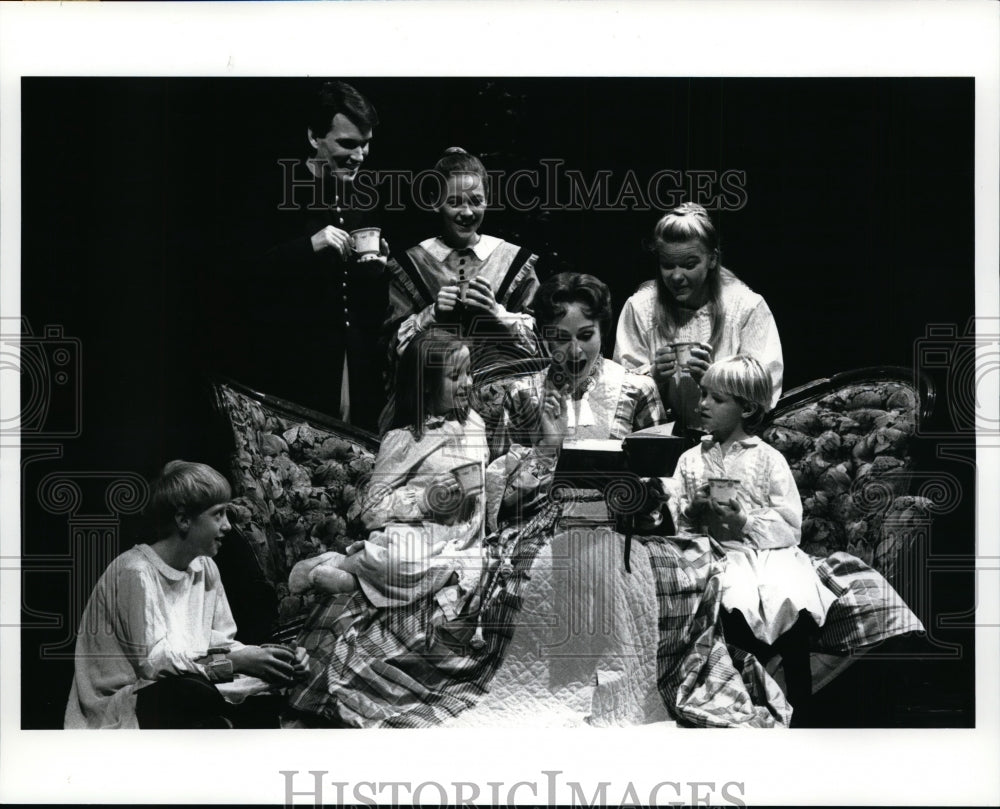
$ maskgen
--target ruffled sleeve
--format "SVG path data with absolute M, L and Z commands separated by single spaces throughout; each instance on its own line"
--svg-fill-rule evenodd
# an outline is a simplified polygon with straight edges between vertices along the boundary
M 795 481 L 788 465 L 783 456 L 775 450 L 767 453 L 768 463 L 766 478 L 768 485 L 766 505 L 749 510 L 743 533 L 760 550 L 783 548 L 799 545 L 801 538 L 802 516 L 802 505 Z
M 388 522 L 400 519 L 419 519 L 422 515 L 421 503 L 423 491 L 420 487 L 406 485 L 408 474 L 426 454 L 417 457 L 415 437 L 409 429 L 398 429 L 387 432 L 382 440 L 373 468 L 369 485 L 363 497 L 360 516 L 367 529 L 372 530 L 384 527 Z
M 614 356 L 615 361 L 636 373 L 649 374 L 655 352 L 653 341 L 653 325 L 645 306 L 645 298 L 649 296 L 643 289 L 626 300 L 620 316 L 617 329 Z
M 783 382 L 783 353 L 777 328 L 772 314 L 765 300 L 757 295 L 759 300 L 748 312 L 740 326 L 739 335 L 739 353 L 751 355 L 758 359 L 771 377 L 773 388 L 771 407 L 776 405 L 781 395 Z
M 388 313 L 383 329 L 386 334 L 391 359 L 402 354 L 406 346 L 415 335 L 430 326 L 434 321 L 434 301 L 424 301 L 421 294 L 400 264 L 395 261 L 389 266 Z M 408 257 L 401 257 L 400 261 L 409 261 Z
M 540 284 L 535 271 L 535 265 L 538 258 L 536 254 L 531 254 L 524 263 L 511 283 L 504 305 L 509 312 L 523 313 L 529 310 Z

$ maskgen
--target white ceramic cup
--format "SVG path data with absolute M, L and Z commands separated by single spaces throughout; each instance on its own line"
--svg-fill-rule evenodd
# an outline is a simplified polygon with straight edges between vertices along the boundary
M 696 342 L 677 342 L 670 345 L 674 349 L 675 361 L 675 367 L 674 374 L 678 379 L 683 375 L 687 375 L 687 364 L 692 355 L 691 349 L 700 344 Z
M 728 504 L 730 500 L 735 499 L 737 487 L 740 481 L 738 479 L 726 478 L 709 478 L 710 492 L 711 498 L 716 502 L 722 504 Z
M 352 231 L 350 235 L 353 249 L 358 257 L 377 256 L 380 252 L 380 228 L 376 227 L 368 227 Z

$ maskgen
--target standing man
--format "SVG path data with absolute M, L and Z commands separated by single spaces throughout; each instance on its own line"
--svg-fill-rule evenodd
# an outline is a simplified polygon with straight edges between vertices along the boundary
M 385 402 L 380 329 L 387 307 L 387 243 L 381 238 L 379 253 L 361 256 L 352 247 L 351 231 L 380 225 L 375 186 L 356 182 L 368 154 L 378 116 L 372 104 L 351 85 L 335 80 L 322 85 L 301 119 L 310 154 L 309 158 L 276 160 L 277 180 L 266 217 L 251 217 L 252 227 L 241 224 L 240 268 L 232 282 L 242 288 L 232 301 L 239 308 L 240 328 L 225 335 L 228 358 L 218 370 L 263 391 L 336 416 L 349 423 L 375 432 L 377 417 Z

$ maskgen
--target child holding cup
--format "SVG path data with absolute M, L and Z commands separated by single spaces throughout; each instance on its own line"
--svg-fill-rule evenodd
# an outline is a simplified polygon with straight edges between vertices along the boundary
M 237 629 L 214 557 L 231 527 L 226 514 L 231 488 L 222 474 L 205 464 L 174 460 L 165 465 L 160 475 L 151 483 L 148 510 L 154 535 L 149 544 L 141 543 L 115 558 L 97 582 L 81 620 L 75 648 L 75 672 L 64 717 L 65 729 L 145 728 L 172 729 L 230 728 L 250 719 L 254 710 L 244 697 L 288 685 L 305 675 L 308 660 L 304 650 L 276 644 L 246 645 L 236 640 Z
M 756 358 L 738 355 L 712 363 L 701 377 L 701 396 L 698 410 L 706 436 L 680 457 L 672 482 L 670 505 L 680 535 L 708 534 L 715 550 L 726 557 L 720 580 L 723 623 L 727 639 L 765 659 L 777 651 L 782 654 L 790 703 L 799 708 L 811 693 L 807 640 L 810 633 L 822 626 L 837 596 L 822 583 L 809 557 L 798 548 L 801 536 L 802 505 L 790 468 L 782 455 L 755 435 L 774 397 L 771 377 Z
M 463 593 L 472 592 L 482 570 L 481 539 L 485 516 L 484 469 L 489 455 L 482 418 L 470 407 L 470 352 L 464 342 L 438 327 L 421 332 L 409 343 L 400 363 L 400 394 L 393 426 L 383 437 L 367 491 L 362 502 L 361 518 L 372 532 L 367 540 L 350 544 L 346 554 L 331 552 L 299 562 L 292 570 L 289 584 L 292 592 L 350 593 L 360 589 L 376 608 L 408 605 L 422 596 L 439 592 L 448 582 L 456 582 Z
M 539 284 L 535 271 L 536 256 L 530 250 L 479 232 L 487 205 L 488 177 L 481 160 L 458 147 L 448 148 L 433 169 L 443 185 L 440 203 L 435 209 L 440 217 L 440 235 L 421 241 L 400 257 L 398 266 L 390 266 L 388 331 L 390 379 L 399 357 L 417 334 L 435 324 L 447 325 L 469 341 L 474 369 L 500 357 L 535 356 L 539 350 L 532 317 L 527 311 Z M 392 422 L 393 392 L 379 422 L 383 433 Z
M 783 371 L 782 348 L 772 314 L 764 300 L 721 264 L 719 235 L 706 210 L 700 205 L 685 203 L 661 217 L 654 230 L 652 246 L 660 268 L 656 278 L 643 283 L 625 303 L 618 323 L 614 359 L 631 370 L 651 375 L 658 384 L 664 404 L 672 409 L 677 423 L 675 434 L 697 426 L 698 384 L 714 357 L 740 353 L 758 357 L 772 381 L 772 408 L 781 394 Z

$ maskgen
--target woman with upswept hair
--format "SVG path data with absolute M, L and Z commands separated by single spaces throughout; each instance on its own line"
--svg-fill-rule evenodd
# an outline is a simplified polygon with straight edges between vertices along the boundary
M 614 358 L 624 366 L 655 378 L 665 405 L 672 409 L 681 430 L 699 425 L 694 413 L 698 400 L 698 383 L 714 358 L 736 354 L 755 356 L 769 374 L 773 389 L 772 408 L 780 397 L 783 379 L 782 347 L 772 314 L 765 300 L 721 264 L 720 237 L 706 210 L 701 205 L 686 202 L 663 216 L 655 226 L 651 247 L 657 258 L 659 271 L 656 277 L 643 283 L 625 303 L 618 324 Z

